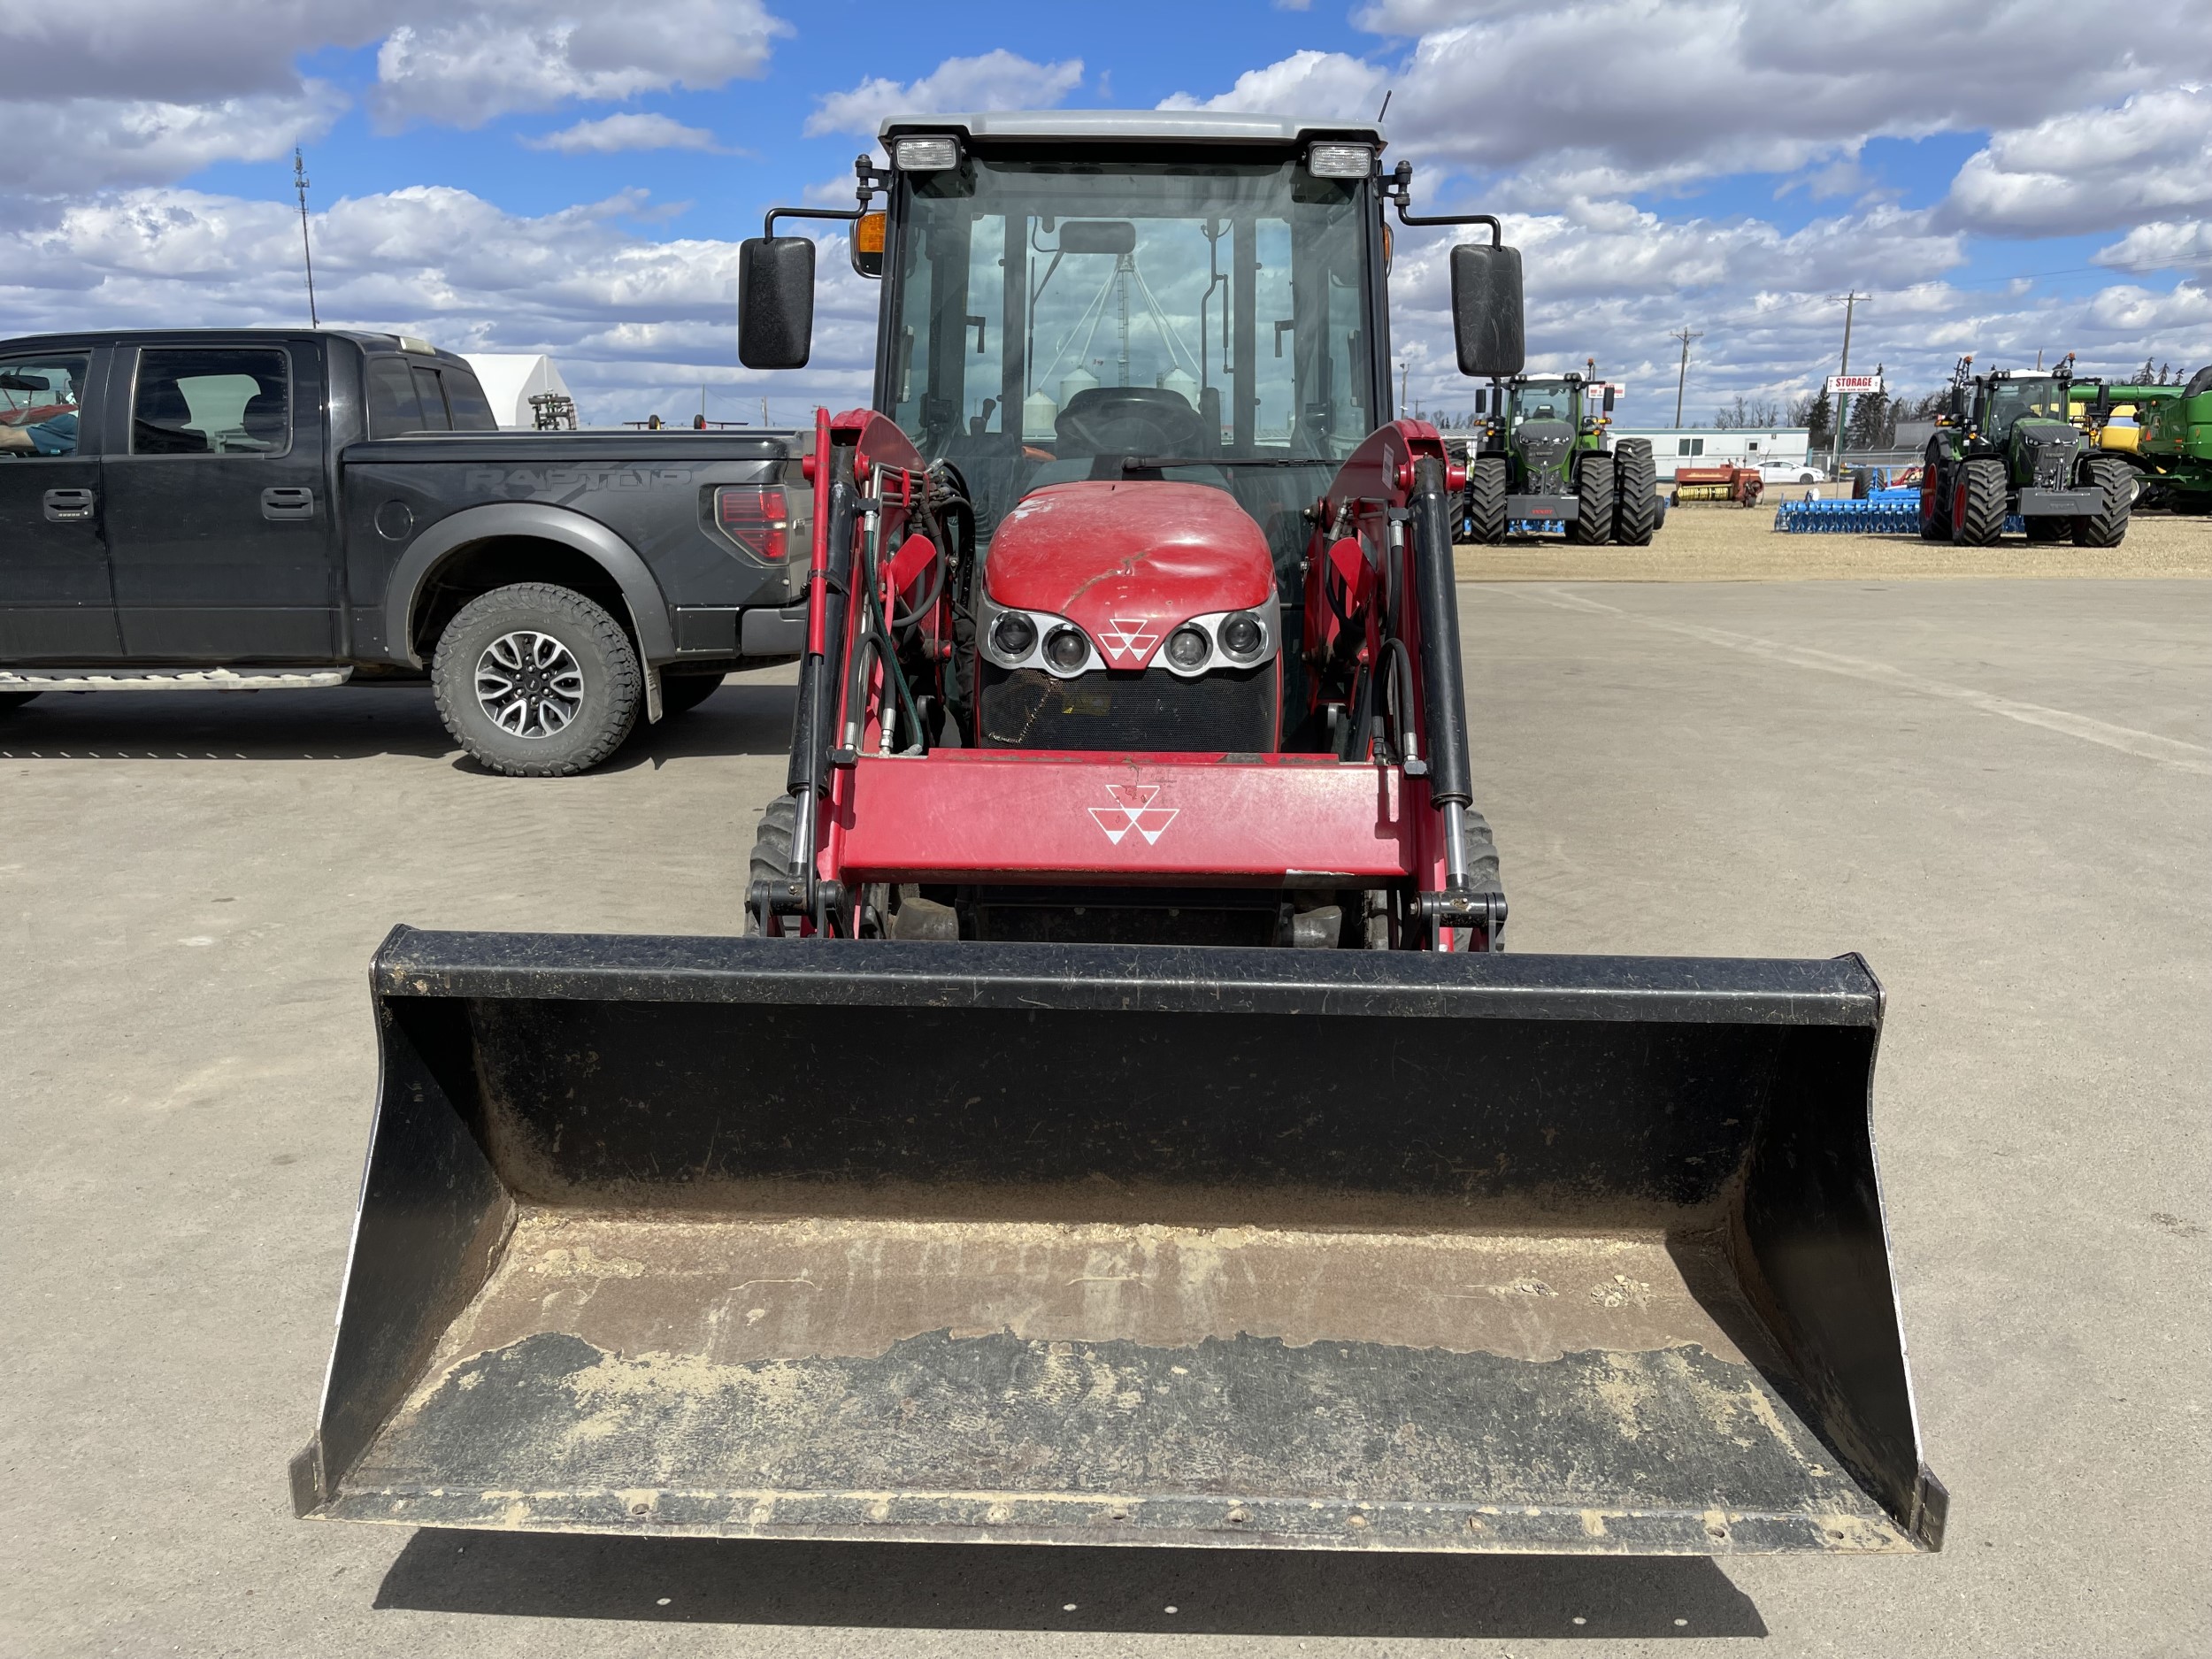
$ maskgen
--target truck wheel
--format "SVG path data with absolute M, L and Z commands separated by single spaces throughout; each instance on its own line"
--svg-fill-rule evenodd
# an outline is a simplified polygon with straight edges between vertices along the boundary
M 1612 540 L 1616 491 L 1614 457 L 1609 454 L 1592 452 L 1580 456 L 1575 474 L 1578 508 L 1571 539 L 1583 545 L 1606 545 Z
M 664 718 L 684 713 L 699 705 L 721 687 L 725 677 L 721 672 L 698 673 L 677 673 L 664 672 L 662 679 L 662 711 Z
M 1508 487 L 1507 463 L 1502 456 L 1479 456 L 1469 465 L 1466 493 L 1472 541 L 1494 546 L 1502 543 L 1507 529 L 1505 505 Z
M 2132 469 L 2116 457 L 2097 456 L 2089 457 L 2083 466 L 2083 482 L 2102 489 L 2103 509 L 2095 514 L 2077 517 L 2070 520 L 2074 541 L 2082 547 L 2108 548 L 2118 545 L 2126 534 L 2134 492 Z
M 633 730 L 641 696 L 642 677 L 636 653 L 618 623 L 603 607 L 569 588 L 544 583 L 518 583 L 483 594 L 463 607 L 442 633 L 434 658 L 431 679 L 439 711 L 449 731 L 467 752 L 488 769 L 510 776 L 566 776 L 587 771 L 610 757 Z
M 4 717 L 42 695 L 36 692 L 0 692 L 0 717 Z
M 1616 494 L 1614 538 L 1621 545 L 1649 545 L 1655 529 L 1658 514 L 1655 465 L 1649 440 L 1623 439 L 1615 449 L 1615 483 Z
M 749 895 L 752 882 L 759 880 L 780 881 L 788 878 L 792 872 L 796 817 L 796 797 L 787 794 L 771 802 L 763 812 L 749 861 L 747 890 Z M 743 932 L 746 936 L 759 936 L 762 931 L 759 918 L 751 910 L 749 902 Z
M 1957 545 L 1982 547 L 1996 544 L 2003 530 L 2008 502 L 2007 474 L 2004 462 L 1995 457 L 1976 457 L 1966 460 L 1956 469 L 1951 497 L 1952 541 Z

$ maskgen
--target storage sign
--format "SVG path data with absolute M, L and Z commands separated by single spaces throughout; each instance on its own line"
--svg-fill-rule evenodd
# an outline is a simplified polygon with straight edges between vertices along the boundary
M 1867 375 L 1832 375 L 1826 379 L 1826 389 L 1831 395 L 1844 394 L 1859 395 L 1881 393 L 1884 389 L 1883 378 L 1880 374 Z

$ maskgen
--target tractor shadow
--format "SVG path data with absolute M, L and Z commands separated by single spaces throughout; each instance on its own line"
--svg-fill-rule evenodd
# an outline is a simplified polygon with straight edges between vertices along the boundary
M 1592 1639 L 1763 1637 L 1769 1632 L 1755 1606 L 1709 1558 L 1318 1554 L 1240 1550 L 933 1544 L 869 1544 L 506 1533 L 420 1529 L 388 1570 L 373 1605 L 380 1609 L 568 1618 L 842 1628 L 1385 1638 Z

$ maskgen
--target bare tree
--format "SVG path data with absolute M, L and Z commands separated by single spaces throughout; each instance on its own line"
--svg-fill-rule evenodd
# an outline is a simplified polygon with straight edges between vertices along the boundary
M 1716 409 L 1711 425 L 1717 429 L 1734 430 L 1779 426 L 1779 408 L 1770 399 L 1750 400 L 1741 394 L 1736 394 L 1731 404 Z

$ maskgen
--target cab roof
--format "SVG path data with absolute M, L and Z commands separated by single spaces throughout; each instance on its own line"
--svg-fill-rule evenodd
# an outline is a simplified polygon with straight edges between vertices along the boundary
M 1072 110 L 1060 111 L 895 115 L 885 119 L 879 130 L 883 141 L 905 134 L 956 132 L 977 140 L 1029 140 L 1296 145 L 1317 137 L 1371 142 L 1382 149 L 1388 141 L 1378 123 L 1307 120 L 1294 117 L 1215 111 L 1148 110 L 1145 111 Z

